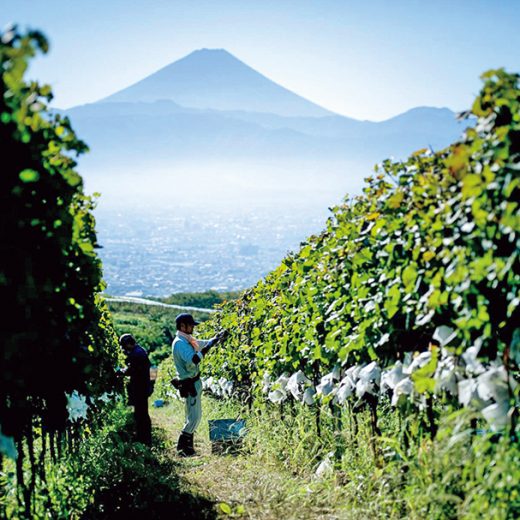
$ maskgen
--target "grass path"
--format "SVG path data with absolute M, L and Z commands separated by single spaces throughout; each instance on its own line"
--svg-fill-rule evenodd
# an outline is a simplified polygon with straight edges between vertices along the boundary
M 208 414 L 203 416 L 203 422 L 195 438 L 195 445 L 198 455 L 189 459 L 178 458 L 175 452 L 175 445 L 183 420 L 183 405 L 177 401 L 163 408 L 152 409 L 151 415 L 155 428 L 160 429 L 167 440 L 166 444 L 171 456 L 177 461 L 175 466 L 182 492 L 202 497 L 212 504 L 216 518 L 273 519 L 335 519 L 359 518 L 338 507 L 337 487 L 331 482 L 325 482 L 297 476 L 286 470 L 274 461 L 261 460 L 249 445 L 238 455 L 213 455 L 208 437 L 207 419 L 225 417 L 225 411 L 211 406 Z

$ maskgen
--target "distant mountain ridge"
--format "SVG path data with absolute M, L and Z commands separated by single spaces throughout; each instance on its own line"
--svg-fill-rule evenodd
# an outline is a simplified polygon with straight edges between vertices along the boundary
M 67 111 L 80 135 L 89 143 L 95 154 L 86 161 L 94 160 L 99 165 L 139 160 L 144 163 L 151 157 L 165 162 L 185 160 L 248 158 L 253 161 L 267 157 L 274 159 L 307 158 L 318 162 L 322 159 L 347 160 L 361 160 L 367 164 L 372 164 L 391 155 L 395 157 L 404 156 L 417 149 L 430 146 L 436 149 L 443 147 L 461 134 L 461 124 L 456 121 L 454 113 L 446 109 L 418 108 L 382 122 L 360 121 L 337 115 L 321 117 L 287 117 L 269 113 L 186 108 L 172 101 L 163 100 L 154 102 L 102 102 L 76 107 Z
M 225 50 L 221 49 L 202 49 L 193 52 L 185 57 L 168 65 L 140 81 L 101 100 L 103 102 L 150 102 L 162 100 L 170 100 L 189 108 L 228 110 L 240 110 L 273 113 L 285 116 L 323 117 L 333 113 L 284 88 L 262 75 Z
M 461 136 L 465 124 L 456 120 L 454 112 L 446 108 L 418 107 L 381 122 L 362 121 L 335 114 L 278 85 L 225 51 L 203 49 L 192 53 L 134 84 L 95 103 L 75 107 L 66 111 L 79 135 L 89 144 L 91 151 L 81 162 L 87 178 L 95 178 L 95 189 L 102 183 L 113 182 L 115 191 L 122 189 L 115 179 L 119 173 L 145 179 L 155 174 L 163 176 L 161 181 L 175 183 L 179 179 L 190 179 L 194 191 L 218 181 L 221 194 L 247 185 L 253 198 L 264 186 L 270 186 L 269 196 L 298 191 L 304 185 L 309 197 L 326 189 L 336 199 L 346 192 L 354 193 L 359 190 L 364 177 L 371 174 L 373 165 L 388 157 L 403 158 L 415 150 L 428 147 L 440 150 Z

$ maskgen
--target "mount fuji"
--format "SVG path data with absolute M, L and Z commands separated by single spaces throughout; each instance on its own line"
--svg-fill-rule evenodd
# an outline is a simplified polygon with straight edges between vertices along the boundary
M 345 192 L 359 192 L 363 178 L 371 174 L 373 165 L 390 156 L 401 158 L 420 148 L 442 149 L 459 136 L 463 129 L 451 110 L 444 108 L 419 107 L 382 122 L 361 121 L 336 114 L 280 86 L 223 49 L 200 49 L 168 65 L 147 77 L 94 103 L 75 107 L 66 111 L 80 137 L 90 145 L 91 153 L 80 161 L 88 186 L 108 194 L 111 181 L 121 190 L 121 174 L 146 181 L 152 187 L 151 177 L 158 174 L 162 183 L 192 182 L 192 190 L 208 189 L 208 195 L 230 193 L 236 189 L 249 191 L 252 198 L 265 191 L 267 198 L 290 192 L 299 200 L 326 192 L 325 201 L 340 201 Z M 158 195 L 149 187 L 150 198 Z M 216 193 L 209 184 L 220 186 Z M 138 189 L 140 197 L 147 190 Z
M 225 50 L 221 49 L 202 49 L 193 52 L 187 56 L 167 66 L 138 82 L 102 100 L 102 102 L 152 102 L 160 100 L 169 100 L 186 107 L 202 109 L 213 109 L 222 111 L 239 110 L 254 112 L 271 113 L 291 117 L 322 117 L 334 114 L 282 87 L 259 73 Z

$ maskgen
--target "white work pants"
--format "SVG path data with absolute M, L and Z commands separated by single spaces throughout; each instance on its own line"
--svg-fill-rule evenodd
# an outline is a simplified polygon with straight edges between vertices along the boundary
M 202 408 L 201 404 L 202 392 L 202 384 L 200 380 L 195 381 L 195 388 L 197 392 L 196 397 L 188 396 L 185 400 L 185 418 L 186 420 L 182 431 L 185 433 L 193 434 L 200 423 L 202 415 Z

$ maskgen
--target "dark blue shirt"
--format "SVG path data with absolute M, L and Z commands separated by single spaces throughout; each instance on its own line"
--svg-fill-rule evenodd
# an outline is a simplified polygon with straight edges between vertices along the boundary
M 151 365 L 146 350 L 139 345 L 137 343 L 132 350 L 127 355 L 126 361 L 128 366 L 126 373 L 130 378 L 128 389 L 129 404 L 134 404 L 136 399 L 140 399 L 147 398 L 150 394 L 151 385 L 150 378 L 150 367 Z

